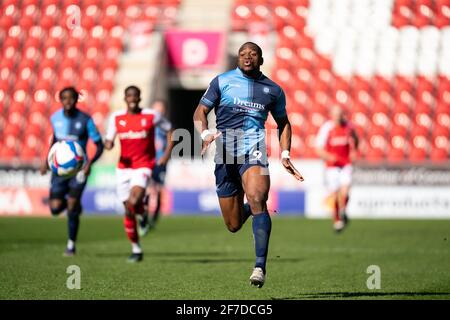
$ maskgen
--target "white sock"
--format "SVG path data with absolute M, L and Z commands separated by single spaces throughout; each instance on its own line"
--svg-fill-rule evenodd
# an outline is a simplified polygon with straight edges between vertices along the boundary
M 132 243 L 132 253 L 142 253 L 142 250 L 139 244 L 140 243 Z
M 75 242 L 69 239 L 67 243 L 67 249 L 71 250 L 74 249 L 75 246 Z

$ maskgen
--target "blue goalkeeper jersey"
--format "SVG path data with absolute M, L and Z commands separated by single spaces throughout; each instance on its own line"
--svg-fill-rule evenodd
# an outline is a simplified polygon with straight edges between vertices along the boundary
M 265 153 L 265 122 L 270 111 L 275 120 L 286 116 L 286 100 L 285 95 L 281 87 L 261 73 L 257 79 L 249 78 L 238 68 L 219 75 L 212 80 L 208 88 L 199 102 L 211 109 L 214 108 L 216 115 L 216 128 L 223 133 L 218 140 L 218 145 L 222 143 L 225 147 L 227 153 L 236 156 L 249 155 L 256 151 L 260 151 Z
M 89 137 L 95 142 L 97 142 L 102 138 L 98 131 L 91 116 L 77 109 L 75 111 L 73 115 L 69 117 L 64 114 L 64 110 L 62 108 L 53 113 L 50 119 L 54 133 L 55 141 L 68 140 L 77 141 L 86 152 L 86 147 Z

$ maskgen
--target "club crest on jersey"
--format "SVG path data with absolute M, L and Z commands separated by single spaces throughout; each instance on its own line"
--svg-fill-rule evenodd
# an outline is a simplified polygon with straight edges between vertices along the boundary
M 79 128 L 80 130 L 82 126 L 81 122 L 76 122 L 75 127 L 75 128 L 79 130 Z
M 270 93 L 270 89 L 268 87 L 264 87 L 263 90 L 263 92 L 267 94 Z
M 126 121 L 124 120 L 120 120 L 119 123 L 120 125 L 125 127 L 126 125 Z
M 147 123 L 146 119 L 141 119 L 141 123 L 142 127 L 144 127 L 148 124 Z

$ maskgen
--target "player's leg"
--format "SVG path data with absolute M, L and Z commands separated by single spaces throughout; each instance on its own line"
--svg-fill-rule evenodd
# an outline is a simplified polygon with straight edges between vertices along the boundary
M 166 166 L 160 166 L 156 165 L 152 173 L 152 184 L 151 182 L 152 193 L 156 200 L 156 204 L 151 216 L 149 223 L 150 228 L 154 228 L 159 218 L 161 206 L 161 202 L 162 192 L 164 185 L 166 170 Z
M 65 255 L 70 256 L 74 255 L 76 251 L 76 246 L 75 246 L 79 229 L 80 221 L 80 216 L 82 212 L 81 198 L 86 185 L 86 178 L 80 179 L 76 177 L 72 177 L 74 178 L 68 179 L 69 187 L 67 202 L 68 233 L 68 240 Z
M 340 183 L 340 169 L 336 167 L 328 167 L 325 172 L 325 176 L 327 189 L 333 206 L 333 226 L 334 230 L 338 232 L 342 230 L 344 226 L 344 224 L 341 219 L 340 214 L 340 208 L 338 194 Z
M 268 169 L 258 165 L 254 165 L 243 169 L 245 169 L 242 175 L 242 182 L 245 194 L 253 216 L 253 221 L 252 226 L 254 238 L 256 260 L 255 263 L 255 267 L 250 278 L 251 284 L 261 287 L 264 283 L 265 279 L 267 256 L 272 224 L 270 216 L 267 209 L 267 202 L 270 186 L 270 177 L 268 174 Z
M 349 193 L 351 184 L 352 172 L 352 168 L 349 164 L 341 169 L 339 178 L 340 184 L 338 195 L 338 199 L 340 211 L 340 216 L 342 221 L 346 224 L 348 223 L 348 218 L 346 209 L 349 201 Z
M 243 200 L 244 196 L 239 175 L 238 168 L 234 165 L 216 164 L 215 172 L 216 180 L 216 191 L 219 198 L 219 203 L 226 228 L 231 232 L 237 232 L 242 226 L 251 214 L 249 203 L 244 204 Z
M 146 168 L 141 168 L 132 170 L 129 182 L 129 189 L 130 187 L 129 195 L 125 202 L 126 212 L 124 220 L 125 227 L 128 237 L 132 244 L 132 253 L 128 260 L 130 262 L 137 262 L 143 260 L 143 253 L 139 241 L 139 235 L 137 231 L 137 215 L 143 215 L 144 211 L 144 207 L 143 200 L 145 196 L 145 190 L 147 186 L 149 178 L 151 174 L 151 170 Z
M 51 180 L 49 205 L 52 216 L 57 216 L 67 208 L 67 203 L 66 196 L 69 190 L 68 180 L 61 177 L 59 177 L 52 173 Z
M 139 239 L 136 227 L 136 220 L 133 213 L 129 211 L 129 206 L 128 201 L 131 191 L 130 183 L 131 179 L 132 169 L 121 169 L 117 168 L 116 171 L 116 181 L 117 195 L 119 199 L 124 205 L 125 212 L 123 220 L 124 228 L 126 234 L 128 238 L 131 243 L 132 249 L 132 256 L 130 256 L 129 261 L 133 261 L 132 260 L 133 253 L 136 253 L 136 261 L 139 261 L 138 256 L 142 252 L 138 243 Z
M 151 219 L 149 223 L 150 223 L 151 228 L 155 227 L 160 215 L 161 203 L 162 185 L 156 182 L 153 186 L 153 193 L 155 197 L 156 202 L 155 207 L 152 213 Z
M 244 207 L 243 200 L 244 194 L 242 190 L 238 190 L 237 193 L 231 196 L 223 197 L 219 197 L 219 203 L 221 210 L 224 222 L 227 228 L 230 232 L 234 233 L 240 230 L 242 226 L 245 221 Z

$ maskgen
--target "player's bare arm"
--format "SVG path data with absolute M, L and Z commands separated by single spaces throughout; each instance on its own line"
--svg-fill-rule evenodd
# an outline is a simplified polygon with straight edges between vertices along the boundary
M 45 175 L 47 172 L 49 168 L 48 165 L 47 156 L 43 159 L 43 160 L 40 167 L 40 171 L 41 175 Z M 50 149 L 56 141 L 55 137 L 56 136 L 52 135 L 51 142 L 48 149 L 46 153 L 46 155 L 48 155 Z
M 101 138 L 99 140 L 95 142 L 96 148 L 96 152 L 92 158 L 87 161 L 83 169 L 85 175 L 88 176 L 90 175 L 91 169 L 92 164 L 96 162 L 101 156 L 103 154 L 104 148 L 104 144 Z
M 278 126 L 279 134 L 279 138 L 281 150 L 285 151 L 290 151 L 291 143 L 291 137 L 292 135 L 291 126 L 287 116 L 286 117 L 276 118 L 275 120 Z M 303 177 L 295 167 L 287 156 L 282 157 L 282 163 L 285 169 L 299 181 L 303 181 L 304 179 Z
M 208 147 L 216 138 L 220 136 L 220 132 L 213 134 L 208 132 L 208 123 L 207 116 L 210 110 L 206 105 L 199 104 L 196 109 L 193 117 L 195 129 L 201 134 L 202 140 L 202 146 L 201 155 L 203 156 Z
M 114 145 L 114 141 L 110 140 L 106 140 L 104 146 L 104 147 L 106 150 L 110 150 L 113 149 Z
M 350 153 L 350 157 L 351 161 L 355 161 L 357 157 L 357 151 L 359 144 L 359 139 L 357 134 L 355 130 L 353 128 L 351 131 L 351 142 Z
M 158 160 L 158 165 L 166 165 L 170 159 L 172 150 L 174 146 L 174 143 L 172 139 L 173 129 L 172 129 L 168 131 L 167 136 L 167 146 L 162 157 Z

